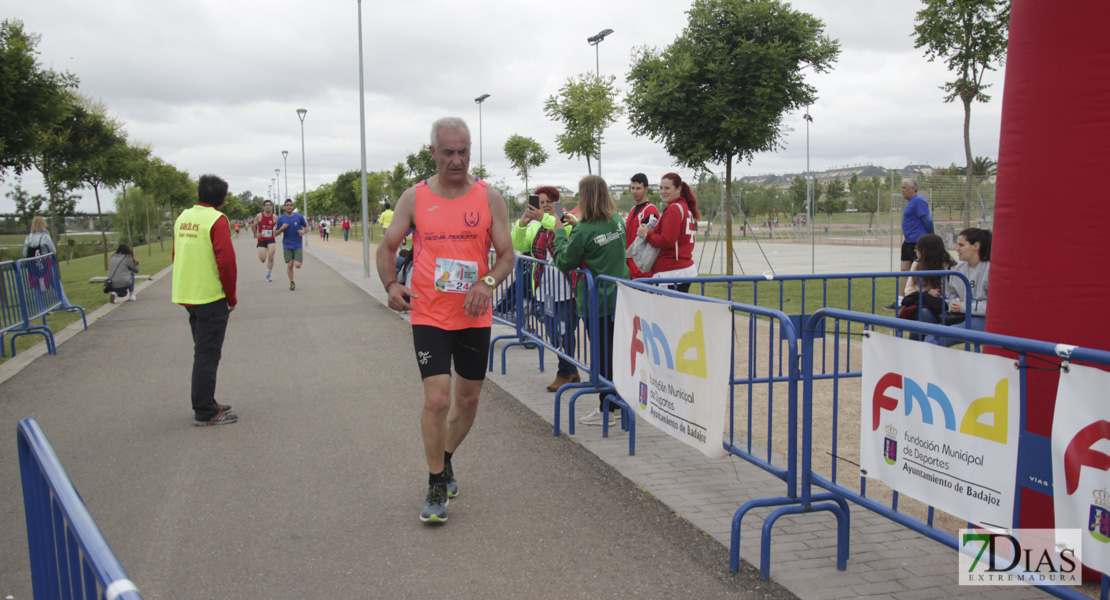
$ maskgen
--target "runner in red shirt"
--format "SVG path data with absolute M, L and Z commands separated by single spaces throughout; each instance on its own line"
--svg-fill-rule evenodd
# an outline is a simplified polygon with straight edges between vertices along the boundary
M 266 281 L 272 282 L 271 272 L 273 266 L 276 249 L 274 232 L 275 224 L 275 218 L 273 212 L 273 203 L 269 200 L 265 200 L 263 204 L 263 211 L 256 216 L 252 223 L 252 230 L 257 240 L 258 256 L 260 262 L 267 264 Z

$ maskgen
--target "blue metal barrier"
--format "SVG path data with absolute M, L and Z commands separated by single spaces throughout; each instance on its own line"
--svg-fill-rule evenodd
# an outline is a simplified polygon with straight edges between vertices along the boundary
M 46 318 L 50 313 L 60 311 L 79 311 L 86 330 L 87 319 L 83 308 L 69 303 L 62 286 L 55 253 L 17 260 L 11 268 L 8 262 L 0 263 L 0 287 L 3 291 L 4 306 L 0 313 L 3 320 L 0 324 L 0 357 L 5 357 L 2 336 L 7 333 L 11 334 L 10 341 L 11 353 L 15 356 L 15 339 L 21 336 L 32 334 L 44 335 L 49 354 L 56 354 L 53 332 L 46 324 Z M 18 307 L 8 307 L 12 299 L 11 290 L 14 286 Z M 41 325 L 32 323 L 41 318 Z
M 934 508 L 929 505 L 924 522 L 898 510 L 898 491 L 893 491 L 889 506 L 868 496 L 865 476 L 860 476 L 858 487 L 851 487 L 838 479 L 838 461 L 843 460 L 837 446 L 838 406 L 839 387 L 842 380 L 862 377 L 862 371 L 853 369 L 849 360 L 841 364 L 838 350 L 841 345 L 850 346 L 842 337 L 841 323 L 847 323 L 849 333 L 853 324 L 861 325 L 860 335 L 879 327 L 950 339 L 963 344 L 966 351 L 977 351 L 984 345 L 1005 349 L 1017 354 L 1016 366 L 1020 371 L 1020 417 L 1016 496 L 1012 527 L 1018 527 L 1022 482 L 1036 481 L 1051 482 L 1051 445 L 1047 438 L 1026 431 L 1026 385 L 1025 372 L 1029 356 L 1056 357 L 1098 365 L 1110 365 L 1110 352 L 1083 348 L 1069 348 L 1065 356 L 1060 354 L 1063 347 L 1053 343 L 982 332 L 962 327 L 927 324 L 836 309 L 820 309 L 812 315 L 804 328 L 801 348 L 803 385 L 801 502 L 803 506 L 828 494 L 813 494 L 813 487 L 823 488 L 830 494 L 855 503 L 894 522 L 954 549 L 959 548 L 956 536 L 934 527 Z M 814 386 L 823 381 L 833 386 L 833 416 L 830 424 L 832 446 L 828 473 L 821 473 L 814 464 Z M 833 372 L 821 374 L 816 371 L 814 342 L 819 331 L 834 344 Z M 1054 596 L 1079 600 L 1088 597 L 1075 590 L 1060 586 L 1036 586 Z M 1107 600 L 1110 587 L 1110 577 L 1103 575 L 1101 598 Z M 1035 488 L 1041 493 L 1052 495 L 1053 487 L 1049 483 Z M 845 424 L 849 428 L 859 428 L 859 422 Z
M 117 600 L 141 600 L 141 596 L 110 548 L 35 419 L 27 418 L 19 422 L 17 433 L 18 451 L 27 527 L 33 591 L 36 599 L 75 598 Z

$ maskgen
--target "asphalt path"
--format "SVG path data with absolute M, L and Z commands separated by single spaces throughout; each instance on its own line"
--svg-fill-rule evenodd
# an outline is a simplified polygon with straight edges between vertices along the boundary
M 142 291 L 139 301 L 120 304 L 60 347 L 58 355 L 41 357 L 0 385 L 0 421 L 13 435 L 18 419 L 35 416 L 117 556 L 145 598 L 626 598 L 794 598 L 776 583 L 762 581 L 748 564 L 737 574 L 727 573 L 727 550 L 567 436 L 553 437 L 548 424 L 490 381 L 485 384 L 477 423 L 454 460 L 462 494 L 449 505 L 447 524 L 432 527 L 418 521 L 427 480 L 418 422 L 422 393 L 407 323 L 310 255 L 297 275 L 297 291 L 291 291 L 281 268 L 267 284 L 250 239 L 238 239 L 240 305 L 231 315 L 216 392 L 220 402 L 232 404 L 241 422 L 221 427 L 193 427 L 189 398 L 192 347 L 185 310 L 170 301 L 170 277 L 162 275 Z M 0 598 L 32 597 L 15 435 L 0 447 Z

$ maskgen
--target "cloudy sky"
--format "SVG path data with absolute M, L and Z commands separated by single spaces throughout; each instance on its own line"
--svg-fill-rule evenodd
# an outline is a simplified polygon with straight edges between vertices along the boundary
M 283 0 L 194 0 L 171 2 L 140 0 L 42 0 L 8 3 L 3 17 L 23 20 L 26 30 L 40 34 L 40 64 L 79 76 L 81 93 L 101 102 L 124 123 L 130 139 L 150 144 L 155 154 L 194 176 L 211 172 L 228 179 L 233 193 L 249 190 L 264 197 L 278 168 L 282 196 L 287 196 L 282 150 L 288 150 L 289 187 L 295 195 L 302 187 L 301 127 L 295 109 L 306 108 L 303 153 L 308 190 L 333 180 L 340 172 L 360 168 L 357 0 L 324 0 L 312 3 Z M 513 133 L 536 139 L 552 157 L 530 175 L 530 183 L 574 186 L 586 172 L 586 161 L 558 154 L 554 141 L 562 126 L 545 117 L 542 104 L 571 76 L 595 70 L 595 50 L 585 39 L 605 28 L 615 30 L 599 47 L 601 74 L 614 74 L 623 91 L 634 47 L 666 47 L 683 30 L 689 3 L 672 0 L 566 0 L 558 2 L 412 0 L 408 2 L 363 2 L 367 170 L 387 169 L 428 142 L 430 122 L 444 115 L 462 116 L 472 125 L 475 164 L 480 153 L 494 183 L 502 180 L 516 192 L 524 188 L 504 157 L 502 146 Z M 962 107 L 944 103 L 939 86 L 951 77 L 941 63 L 928 63 L 912 43 L 913 20 L 922 3 L 915 0 L 798 0 L 791 4 L 824 20 L 827 34 L 841 42 L 841 57 L 830 73 L 809 76 L 820 97 L 812 109 L 809 156 L 813 170 L 860 164 L 891 166 L 925 163 L 941 166 L 962 161 Z M 632 135 L 623 119 L 606 131 L 601 173 L 611 182 L 624 182 L 641 170 L 653 181 L 676 167 L 660 144 Z M 802 171 L 806 162 L 806 128 L 800 111 L 786 116 L 786 149 L 734 166 L 734 176 Z M 973 154 L 997 158 L 1003 72 L 988 74 L 993 101 L 973 106 L 971 129 Z M 42 188 L 36 174 L 24 177 L 24 186 L 37 194 Z M 77 210 L 95 211 L 92 191 L 87 191 Z M 13 201 L 0 196 L 0 213 L 13 210 Z M 476 96 L 491 94 L 481 108 L 481 136 Z M 8 192 L 16 179 L 9 175 L 0 190 Z

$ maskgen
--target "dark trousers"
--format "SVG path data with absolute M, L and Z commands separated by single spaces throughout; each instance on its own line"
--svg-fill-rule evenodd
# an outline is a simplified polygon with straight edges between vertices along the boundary
M 211 418 L 218 413 L 218 405 L 214 397 L 218 368 L 222 355 L 222 348 L 230 311 L 225 298 L 211 303 L 186 307 L 194 343 L 194 354 L 191 399 L 195 417 L 202 420 Z
M 571 358 L 575 355 L 576 329 L 578 319 L 574 299 L 562 301 L 548 300 L 554 306 L 551 310 L 546 304 L 543 308 L 547 339 L 553 346 L 560 349 Z M 559 355 L 557 376 L 568 378 L 577 373 L 577 369 L 572 363 Z M 548 315 L 549 309 L 553 313 Z
M 615 315 L 598 315 L 599 329 L 597 352 L 597 359 L 601 376 L 612 381 L 613 350 L 613 339 L 615 331 Z M 590 320 L 587 314 L 583 319 L 588 334 L 590 331 Z M 614 402 L 610 402 L 610 413 L 619 410 L 619 406 Z M 599 408 L 603 405 L 603 399 L 599 397 Z

